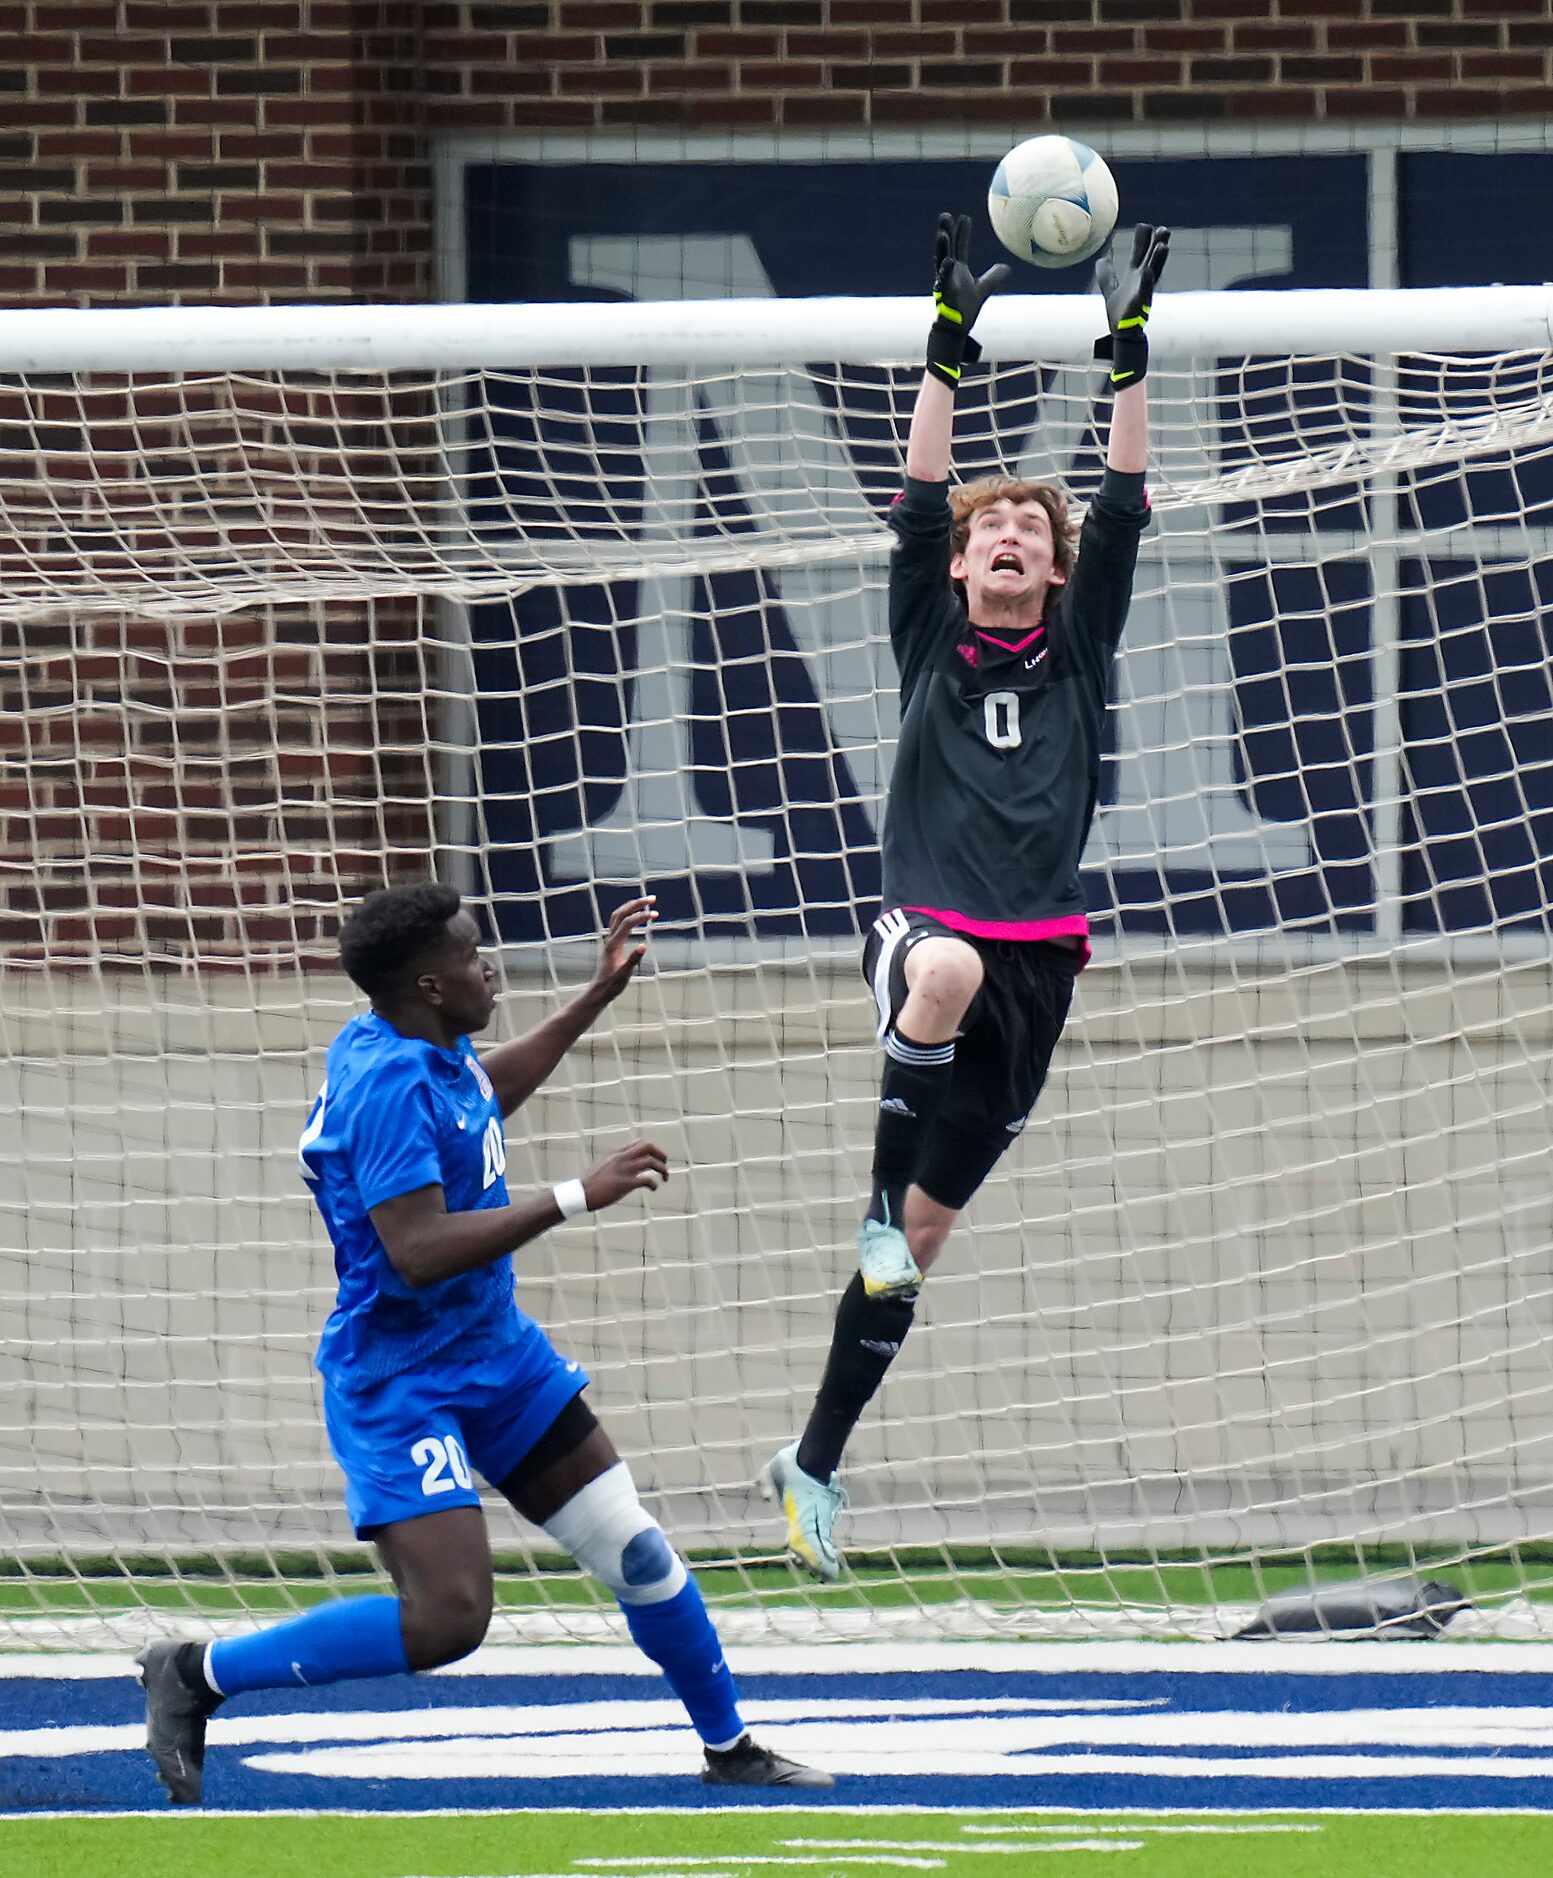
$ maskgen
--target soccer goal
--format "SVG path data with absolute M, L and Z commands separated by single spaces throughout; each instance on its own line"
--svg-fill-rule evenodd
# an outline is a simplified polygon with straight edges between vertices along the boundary
M 594 1403 L 726 1624 L 755 1632 L 1223 1635 L 1268 1590 L 1357 1573 L 1444 1576 L 1478 1604 L 1454 1628 L 1535 1634 L 1553 1606 L 1553 1266 L 1549 1159 L 1553 965 L 1553 397 L 1549 289 L 1162 296 L 1152 324 L 1153 509 L 1117 679 L 1112 750 L 1088 860 L 1096 949 L 1043 1102 L 930 1281 L 916 1331 L 848 1455 L 850 1578 L 824 1594 L 795 1584 L 752 1478 L 807 1411 L 864 1200 L 877 1068 L 859 946 L 878 894 L 878 819 L 897 723 L 883 606 L 888 530 L 927 317 L 922 301 L 0 314 L 0 625 L 4 683 L 0 1327 L 0 1637 L 120 1643 L 158 1625 L 239 1621 L 360 1568 L 325 1445 L 309 1358 L 334 1287 L 294 1152 L 329 1038 L 356 1004 L 331 949 L 342 907 L 370 884 L 436 873 L 464 889 L 501 949 L 509 1035 L 587 974 L 609 908 L 645 887 L 663 909 L 651 968 L 508 1130 L 513 1189 L 567 1177 L 628 1130 L 660 1139 L 677 1172 L 653 1201 L 558 1229 L 520 1256 L 522 1302 L 594 1376 Z M 982 319 L 987 366 L 960 394 L 956 475 L 1003 467 L 1093 491 L 1106 413 L 1087 296 L 1000 299 Z M 594 1635 L 607 1620 L 495 1510 L 505 1623 L 523 1633 Z

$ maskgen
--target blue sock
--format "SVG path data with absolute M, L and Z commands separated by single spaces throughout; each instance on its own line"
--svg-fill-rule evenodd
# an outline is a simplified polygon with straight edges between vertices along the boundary
M 329 1684 L 338 1681 L 409 1672 L 410 1667 L 403 1646 L 398 1599 L 387 1594 L 342 1599 L 323 1604 L 293 1619 L 241 1637 L 221 1640 L 211 1644 L 207 1659 L 209 1677 L 224 1696 L 231 1696 L 253 1690 Z
M 661 1668 L 704 1743 L 726 1748 L 744 1733 L 735 1686 L 695 1581 L 691 1578 L 674 1597 L 653 1604 L 621 1604 L 631 1634 L 639 1649 Z

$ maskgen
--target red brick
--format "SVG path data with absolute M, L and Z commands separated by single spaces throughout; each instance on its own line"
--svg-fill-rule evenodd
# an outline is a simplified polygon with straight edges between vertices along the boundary
M 781 121 L 791 126 L 854 125 L 868 121 L 869 100 L 866 94 L 831 92 L 822 94 L 786 95 L 777 100 Z
M 1307 57 L 1290 55 L 1280 60 L 1280 73 L 1284 82 L 1311 84 L 1360 84 L 1364 77 L 1364 61 L 1356 56 L 1330 57 Z
M 1448 81 L 1453 75 L 1454 58 L 1452 54 L 1442 52 L 1430 53 L 1415 52 L 1402 54 L 1383 53 L 1372 55 L 1368 62 L 1370 76 L 1378 82 L 1395 83 L 1410 80 Z
M 1435 46 L 1458 51 L 1470 49 L 1497 50 L 1501 43 L 1501 32 L 1498 24 L 1474 23 L 1451 21 L 1419 20 L 1413 23 L 1413 33 L 1417 44 L 1424 47 Z
M 1375 50 L 1407 46 L 1410 37 L 1407 24 L 1402 21 L 1354 20 L 1330 20 L 1324 28 L 1328 46 L 1334 50 Z
M 774 96 L 738 96 L 717 98 L 698 98 L 692 101 L 689 121 L 693 127 L 742 128 L 755 128 L 773 125 L 777 120 L 777 102 Z
M 518 34 L 513 36 L 511 56 L 516 60 L 533 60 L 549 62 L 592 61 L 599 56 L 599 38 L 595 35 L 578 33 L 558 34 Z
M 148 31 L 157 36 L 178 32 L 208 30 L 212 11 L 209 0 L 125 0 L 123 27 L 129 33 Z
M 1133 51 L 1138 43 L 1137 29 L 1131 26 L 1118 25 L 1064 31 L 1056 38 L 1056 49 L 1065 54 L 1076 53 L 1121 53 Z
M 742 63 L 738 69 L 740 87 L 747 90 L 764 90 L 799 91 L 818 88 L 826 82 L 827 68 L 820 62 L 773 61 Z M 847 89 L 843 81 L 834 80 L 839 89 Z
M 238 99 L 198 95 L 175 100 L 173 106 L 174 122 L 181 127 L 205 126 L 212 128 L 234 127 L 252 121 L 253 111 L 251 103 Z M 208 152 L 210 143 L 207 136 L 203 147 Z M 140 148 L 138 135 L 135 140 L 135 148 Z
M 956 34 L 948 28 L 924 29 L 902 31 L 879 30 L 870 35 L 870 56 L 883 59 L 912 57 L 922 59 L 951 57 L 956 51 Z M 1041 49 L 1046 44 L 1046 33 L 1031 29 L 965 27 L 960 36 L 966 52 L 978 56 L 995 56 Z
M 690 123 L 693 106 L 692 100 L 673 98 L 635 98 L 601 101 L 596 110 L 600 123 L 633 126 L 661 126 L 684 127 Z
M 183 67 L 179 68 L 139 68 L 121 73 L 124 93 L 131 96 L 167 96 L 172 98 L 209 95 L 212 87 L 212 73 L 201 68 Z
M 332 9 L 313 0 L 308 5 L 307 0 L 217 0 L 222 31 L 236 32 L 252 30 L 270 32 L 302 29 L 305 14 L 308 25 L 323 30 L 343 25 L 351 16 L 349 4 Z M 207 9 L 202 16 L 208 19 L 210 15 Z
M 896 27 L 902 22 L 899 0 L 829 0 L 829 23 L 837 26 L 877 24 Z
M 359 47 L 356 37 L 347 32 L 317 32 L 293 33 L 281 31 L 264 33 L 259 40 L 263 50 L 259 55 L 264 61 L 306 64 L 314 61 L 345 62 L 357 58 Z M 472 43 L 482 46 L 489 44 L 493 50 L 468 56 L 504 56 L 505 41 L 496 37 L 486 40 L 470 34 L 461 44 L 461 48 Z
M 563 94 L 578 94 L 590 96 L 623 95 L 639 95 L 643 92 L 645 73 L 643 68 L 627 64 L 611 69 L 598 67 L 562 68 L 548 72 L 543 69 L 532 75 L 546 83 L 553 80 Z M 491 86 L 497 90 L 511 89 L 507 74 L 500 74 L 503 84 Z
M 41 68 L 33 75 L 33 87 L 36 97 L 63 95 L 85 99 L 116 98 L 120 93 L 120 71 L 116 68 L 97 68 L 73 65 Z
M 118 158 L 89 162 L 85 169 L 85 187 L 88 192 L 96 190 L 115 191 L 166 186 L 169 179 L 169 166 L 165 163 Z
M 117 0 L 53 0 L 53 4 L 45 4 L 41 1 L 33 6 L 32 23 L 34 30 L 47 33 L 55 31 L 86 32 L 97 30 L 116 32 L 119 26 Z
M 8 36 L 5 41 L 6 57 L 14 64 L 35 64 L 64 63 L 76 58 L 76 41 L 70 33 L 51 33 L 24 32 Z
M 650 67 L 648 73 L 648 89 L 653 93 L 675 91 L 706 93 L 731 91 L 733 84 L 733 68 L 724 64 L 692 64 L 686 63 Z
M 118 257 L 124 259 L 164 259 L 171 253 L 172 235 L 166 230 L 138 227 L 134 229 L 107 228 L 88 230 L 85 235 L 85 253 L 95 259 Z
M 1120 86 L 1139 85 L 1163 86 L 1178 85 L 1184 82 L 1184 63 L 1178 58 L 1143 59 L 1110 57 L 1098 60 L 1097 76 L 1100 83 Z
M 868 58 L 873 37 L 864 31 L 806 30 L 792 29 L 785 34 L 785 51 L 792 58 Z
M 635 0 L 563 0 L 558 16 L 558 25 L 563 29 L 586 27 L 612 30 L 618 28 L 632 30 L 646 25 L 646 7 Z
M 923 87 L 1001 87 L 1005 84 L 1007 67 L 1000 61 L 972 61 L 963 59 L 952 63 L 924 62 L 917 82 Z
M 1478 117 L 1488 121 L 1510 109 L 1537 108 L 1511 105 L 1509 96 L 1496 89 L 1479 89 L 1464 85 L 1439 89 L 1421 88 L 1414 93 L 1414 105 L 1417 115 L 1424 118 L 1435 116 L 1465 118 Z
M 1515 53 L 1489 53 L 1467 52 L 1460 55 L 1461 74 L 1465 80 L 1472 81 L 1491 77 L 1540 80 L 1546 76 L 1546 62 L 1542 56 L 1533 52 Z
M 155 156 L 170 159 L 177 159 L 189 157 L 204 158 L 210 154 L 210 136 L 188 129 L 181 130 L 167 127 L 156 127 L 135 132 L 132 141 L 132 151 L 135 157 L 144 158 Z
M 1408 116 L 1409 94 L 1402 89 L 1387 89 L 1377 86 L 1362 86 L 1353 88 L 1336 87 L 1324 89 L 1323 96 L 1325 114 L 1330 117 L 1396 120 L 1400 121 Z
M 910 63 L 885 63 L 870 62 L 861 65 L 837 64 L 831 68 L 830 81 L 841 89 L 891 90 L 911 88 L 916 75 Z M 951 78 L 962 68 L 957 61 L 951 69 Z
M 1297 51 L 1314 49 L 1316 42 L 1315 29 L 1311 24 L 1279 21 L 1239 21 L 1232 26 L 1232 42 L 1235 50 L 1268 50 Z
M 1143 44 L 1150 49 L 1169 52 L 1208 52 L 1226 50 L 1229 43 L 1230 26 L 1220 23 L 1196 22 L 1191 24 L 1147 24 L 1142 29 Z M 1071 45 L 1071 36 L 1064 34 L 1059 37 L 1064 48 Z
M 741 59 L 775 57 L 782 48 L 781 36 L 775 31 L 750 32 L 741 30 L 697 29 L 693 41 L 697 56 Z M 796 50 L 789 44 L 789 53 Z

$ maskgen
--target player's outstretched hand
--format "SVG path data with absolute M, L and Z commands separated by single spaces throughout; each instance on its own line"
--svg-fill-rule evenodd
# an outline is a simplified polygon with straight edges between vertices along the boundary
M 999 262 L 978 277 L 969 265 L 969 247 L 972 228 L 971 217 L 944 212 L 939 215 L 934 250 L 934 298 L 936 318 L 930 332 L 927 356 L 927 369 L 952 387 L 958 384 L 965 360 L 975 361 L 981 351 L 969 334 L 984 303 L 1009 279 L 1010 267 Z
M 940 318 L 946 317 L 969 333 L 983 305 L 1009 278 L 1011 270 L 1006 264 L 997 263 L 978 278 L 969 265 L 969 246 L 972 230 L 971 217 L 944 212 L 939 215 L 934 249 L 935 305 Z
M 668 1164 L 663 1150 L 648 1142 L 638 1141 L 618 1150 L 591 1168 L 583 1177 L 582 1183 L 589 1210 L 596 1211 L 610 1206 L 637 1190 L 655 1190 L 668 1180 Z
M 1141 224 L 1135 226 L 1131 258 L 1126 273 L 1119 278 L 1109 254 L 1102 255 L 1096 265 L 1096 282 L 1105 300 L 1108 323 L 1112 334 L 1128 329 L 1134 322 L 1146 323 L 1155 291 L 1168 259 L 1170 232 L 1169 227 Z
M 1104 300 L 1109 333 L 1096 345 L 1096 357 L 1112 361 L 1111 384 L 1119 390 L 1142 379 L 1146 374 L 1148 354 L 1146 328 L 1153 296 L 1168 259 L 1170 228 L 1140 223 L 1135 227 L 1131 258 L 1125 272 L 1119 277 L 1109 254 L 1103 255 L 1096 264 L 1095 282 Z
M 622 993 L 646 953 L 645 934 L 657 915 L 654 896 L 649 895 L 622 904 L 614 913 L 605 937 L 594 981 L 605 1002 L 612 1001 Z

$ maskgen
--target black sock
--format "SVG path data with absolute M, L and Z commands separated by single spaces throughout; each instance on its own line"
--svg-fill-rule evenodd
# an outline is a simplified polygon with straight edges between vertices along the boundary
M 173 1658 L 173 1668 L 179 1679 L 187 1689 L 200 1696 L 213 1708 L 223 1699 L 213 1691 L 204 1672 L 205 1644 L 187 1641 L 179 1646 Z
M 876 1124 L 872 1190 L 867 1218 L 901 1227 L 905 1192 L 914 1179 L 922 1146 L 949 1090 L 955 1049 L 954 1040 L 923 1046 L 896 1029 L 885 1038 L 886 1057 Z
M 897 1297 L 868 1298 L 860 1273 L 854 1275 L 838 1306 L 829 1358 L 811 1414 L 798 1449 L 798 1465 L 813 1478 L 827 1483 L 838 1467 L 847 1440 L 904 1341 L 913 1320 L 916 1300 Z

